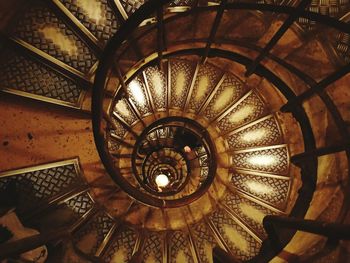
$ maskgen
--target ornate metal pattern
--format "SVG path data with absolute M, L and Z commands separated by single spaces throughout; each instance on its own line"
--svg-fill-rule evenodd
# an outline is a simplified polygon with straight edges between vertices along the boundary
M 72 210 L 77 216 L 81 217 L 85 214 L 93 207 L 94 203 L 91 197 L 87 192 L 84 192 L 76 196 L 65 201 L 64 204 Z
M 124 98 L 118 101 L 117 101 L 114 107 L 114 113 L 121 117 L 123 120 L 131 126 L 132 125 L 137 121 L 137 118 L 130 107 L 128 101 Z
M 237 100 L 241 96 L 242 96 L 246 89 L 243 84 L 238 78 L 231 74 L 226 74 L 225 78 L 223 82 L 218 89 L 208 105 L 204 111 L 204 115 L 207 119 L 211 120 L 216 117 L 223 110 L 227 107 L 233 102 Z
M 223 198 L 222 203 L 225 204 L 232 211 L 242 219 L 240 220 L 248 226 L 262 239 L 266 239 L 266 234 L 262 224 L 263 217 L 266 215 L 278 214 L 274 211 L 273 211 L 237 194 L 229 193 Z
M 39 4 L 33 4 L 23 15 L 15 27 L 13 32 L 13 35 L 23 40 L 48 54 L 65 63 L 82 72 L 86 73 L 89 71 L 96 61 L 96 57 L 92 53 L 88 47 L 57 17 L 46 7 Z M 64 44 L 56 42 L 46 37 L 44 33 L 43 33 L 45 29 L 49 31 L 55 30 L 56 34 L 60 33 L 64 38 L 69 43 L 70 47 Z M 74 52 L 69 52 L 69 50 L 74 50 Z
M 181 6 L 192 6 L 192 4 L 193 0 L 176 0 L 172 1 L 169 5 L 170 7 Z
M 332 17 L 339 17 L 343 14 L 349 10 L 350 4 L 349 0 L 335 0 L 331 1 L 313 0 L 309 6 L 308 10 L 313 12 L 320 13 L 320 14 Z M 314 29 L 316 25 L 315 21 L 304 18 L 300 18 L 299 17 L 298 22 L 303 29 L 306 30 L 310 30 Z
M 107 141 L 106 139 L 107 143 L 108 149 L 110 152 L 116 152 L 120 149 L 120 145 L 121 146 L 119 142 L 115 140 L 111 134 L 113 133 L 107 135 Z
M 83 250 L 86 253 L 94 255 L 112 227 L 113 225 L 113 220 L 106 214 L 102 212 L 95 216 L 84 225 L 78 232 L 74 234 L 74 242 L 79 244 L 80 240 L 84 242 L 84 239 L 88 239 L 91 244 L 92 240 L 90 240 L 91 233 L 96 233 L 96 239 L 94 240 L 93 241 L 93 245 L 89 251 Z
M 210 218 L 219 232 L 221 236 L 225 241 L 225 242 L 229 247 L 232 253 L 236 256 L 241 260 L 247 260 L 251 258 L 256 255 L 259 251 L 260 245 L 253 237 L 249 235 L 247 231 L 240 226 L 225 212 L 221 209 L 217 209 L 210 217 Z
M 222 117 L 217 121 L 217 127 L 223 132 L 233 131 L 232 130 L 261 117 L 266 111 L 265 105 L 259 96 L 255 92 L 251 92 L 247 97 L 245 97 Z
M 144 248 L 142 251 L 143 257 L 143 261 L 146 262 L 153 262 L 162 263 L 163 259 L 162 248 L 163 250 L 163 237 L 160 233 L 156 232 L 150 232 L 145 243 Z
M 164 73 L 157 68 L 155 67 L 149 67 L 145 70 L 145 74 L 148 85 L 152 98 L 154 105 L 156 110 L 164 110 L 166 109 L 167 91 L 167 85 Z
M 115 17 L 113 12 L 111 8 L 109 7 L 108 0 L 98 0 L 100 11 L 101 11 L 99 21 L 96 20 L 96 18 L 91 17 L 88 12 L 81 7 L 78 0 L 60 0 L 65 6 L 74 16 L 80 20 L 82 24 L 100 40 L 105 44 L 109 39 L 117 30 L 120 23 L 117 17 Z
M 191 84 L 195 69 L 195 65 L 192 63 L 185 60 L 171 60 L 169 64 L 170 64 L 171 74 L 171 99 L 170 103 L 171 107 L 183 108 L 186 100 L 189 88 Z
M 65 103 L 79 107 L 79 99 L 83 92 L 82 88 L 76 85 L 73 81 L 55 73 L 49 69 L 37 63 L 22 56 L 15 54 L 9 50 L 2 52 L 0 70 L 0 80 L 2 89 L 18 90 L 30 94 L 37 95 L 61 101 Z
M 334 43 L 335 49 L 336 51 L 341 58 L 347 63 L 349 63 L 350 61 L 350 35 L 345 33 L 339 33 L 336 40 L 335 45 Z
M 111 134 L 120 138 L 123 138 L 127 131 L 126 130 L 115 118 L 112 118 L 112 121 L 117 129 L 115 129 L 111 130 Z
M 229 135 L 226 139 L 229 150 L 234 150 L 247 148 L 251 147 L 262 146 L 266 146 L 278 144 L 282 142 L 282 135 L 279 128 L 277 121 L 273 115 L 266 117 L 242 128 L 237 130 Z
M 128 85 L 128 93 L 130 97 L 131 100 L 136 107 L 139 112 L 140 112 L 141 116 L 144 116 L 152 112 L 151 109 L 149 99 L 146 92 L 144 84 L 139 77 L 135 77 Z
M 119 0 L 127 14 L 130 15 L 135 12 L 138 8 L 146 2 L 146 0 Z
M 286 145 L 280 145 L 278 146 L 266 147 L 258 149 L 246 150 L 240 151 L 236 151 L 231 157 L 231 163 L 234 167 L 243 169 L 247 169 L 255 171 L 260 171 L 264 172 L 284 175 L 288 174 L 289 168 L 289 163 L 288 150 Z
M 268 177 L 251 174 L 233 173 L 231 176 L 231 183 L 234 187 L 255 197 L 256 198 L 268 203 L 277 208 L 283 210 L 285 207 L 289 192 L 290 183 L 289 179 L 278 178 Z
M 182 261 L 183 262 L 194 263 L 193 258 L 190 249 L 190 244 L 187 236 L 184 232 L 178 231 L 174 231 L 176 232 L 173 232 L 170 238 L 170 263 L 176 263 Z
M 189 105 L 189 109 L 191 109 L 197 112 L 204 101 L 208 96 L 209 94 L 214 88 L 221 78 L 222 76 L 222 72 L 216 67 L 207 63 L 204 65 L 200 65 L 199 68 L 197 76 L 194 84 Z
M 74 164 L 70 162 L 71 163 L 65 165 L 58 162 L 56 167 L 52 163 L 53 167 L 41 169 L 38 165 L 38 170 L 27 172 L 23 171 L 18 173 L 12 174 L 9 176 L 0 177 L 0 189 L 5 189 L 10 181 L 15 181 L 16 187 L 16 191 L 19 196 L 17 211 L 20 213 L 31 210 L 39 204 L 39 203 L 58 195 L 66 190 L 83 183 L 82 179 Z M 31 171 L 31 168 L 27 169 Z
M 135 231 L 129 228 L 124 228 L 119 231 L 113 240 L 113 244 L 108 249 L 106 253 L 103 257 L 106 263 L 107 262 L 112 262 L 117 261 L 128 262 L 131 258 L 136 241 L 137 235 Z
M 210 230 L 207 226 L 205 222 L 201 222 L 191 227 L 191 230 L 193 235 L 197 250 L 200 261 L 200 262 L 204 263 L 208 263 L 212 262 L 212 250 L 217 244 L 215 238 L 211 235 L 211 231 Z

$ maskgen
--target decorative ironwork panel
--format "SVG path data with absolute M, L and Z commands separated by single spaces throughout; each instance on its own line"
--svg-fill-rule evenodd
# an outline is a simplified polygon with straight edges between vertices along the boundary
M 243 260 L 247 260 L 251 258 L 256 255 L 259 251 L 261 245 L 244 229 L 235 222 L 225 211 L 221 209 L 217 209 L 210 217 L 211 220 L 221 236 L 225 242 L 229 247 L 231 251 L 238 259 Z
M 157 68 L 155 67 L 149 67 L 145 70 L 145 74 L 149 88 L 156 111 L 157 110 L 165 110 L 166 108 L 167 92 L 167 85 L 164 73 Z
M 337 37 L 336 41 L 334 44 L 335 49 L 337 53 L 346 63 L 350 63 L 350 35 L 345 33 L 339 33 Z
M 16 90 L 57 100 L 73 105 L 77 107 L 79 106 L 79 99 L 83 91 L 81 87 L 77 86 L 74 82 L 69 79 L 64 77 L 37 63 L 22 56 L 16 54 L 7 49 L 1 54 L 0 75 L 1 88 L 4 89 Z
M 97 251 L 112 227 L 114 223 L 112 219 L 105 213 L 101 212 L 95 216 L 84 225 L 78 232 L 74 234 L 74 242 L 86 253 L 94 255 Z M 78 244 L 81 242 L 85 244 L 88 243 L 88 249 L 81 248 Z M 91 240 L 91 236 L 93 236 L 93 240 Z
M 0 180 L 0 190 L 5 190 L 10 182 L 15 183 L 16 188 L 16 192 L 18 195 L 18 204 L 17 211 L 20 213 L 30 210 L 37 206 L 44 201 L 59 195 L 67 190 L 79 185 L 83 184 L 82 178 L 76 168 L 75 164 L 68 160 L 66 164 L 61 164 L 63 162 L 46 165 L 51 167 L 41 168 L 44 166 L 38 166 L 38 169 L 33 171 L 35 167 L 27 169 L 32 171 L 25 172 L 26 169 L 19 170 L 19 173 L 6 172 L 1 175 Z M 6 173 L 12 173 L 7 177 Z
M 201 263 L 211 263 L 212 261 L 212 250 L 217 244 L 215 239 L 211 234 L 211 232 L 206 223 L 202 221 L 202 222 L 199 223 L 192 226 L 191 227 L 192 232 L 196 246 L 199 258 Z
M 87 192 L 84 192 L 76 196 L 65 201 L 64 204 L 74 212 L 77 216 L 81 217 L 85 214 L 93 207 L 94 203 L 91 197 Z
M 84 42 L 79 39 L 60 19 L 45 6 L 42 5 L 38 2 L 31 5 L 19 20 L 12 33 L 15 36 L 21 39 L 70 66 L 82 72 L 87 73 L 96 61 L 96 58 Z
M 120 231 L 119 231 L 113 240 L 113 244 L 109 247 L 106 253 L 103 257 L 104 261 L 107 262 L 128 262 L 131 258 L 136 241 L 137 237 L 137 235 L 135 231 L 129 228 L 125 228 Z
M 264 216 L 269 215 L 277 214 L 277 213 L 250 200 L 239 195 L 231 193 L 228 193 L 221 202 L 226 205 L 232 211 L 241 218 L 241 221 L 245 222 L 245 224 L 251 228 L 261 239 L 265 239 L 267 237 L 264 229 L 262 224 Z
M 71 13 L 91 32 L 100 40 L 105 44 L 109 39 L 117 30 L 119 26 L 120 22 L 113 12 L 109 5 L 108 0 L 83 1 L 81 0 L 60 0 Z
M 169 129 L 171 128 L 167 127 L 163 127 L 165 128 L 161 128 L 157 129 L 158 135 L 158 137 L 162 139 L 166 139 L 169 138 L 167 134 L 169 134 Z
M 346 13 L 349 9 L 350 7 L 350 1 L 348 0 L 337 0 L 329 1 L 317 0 L 313 0 L 309 6 L 308 9 L 309 11 L 332 17 L 339 17 Z M 316 22 L 317 21 L 309 20 L 310 19 L 300 17 L 297 21 L 304 30 L 312 30 L 315 28 Z
M 185 60 L 171 60 L 169 64 L 170 64 L 171 74 L 171 99 L 170 103 L 171 107 L 183 108 L 186 101 L 187 96 L 189 88 L 190 87 L 195 70 L 195 65 L 192 63 Z
M 149 232 L 149 234 L 146 241 L 143 249 L 142 252 L 144 262 L 153 262 L 162 263 L 163 259 L 163 252 L 162 254 L 163 246 L 163 237 L 160 233 L 156 232 Z
M 121 117 L 124 121 L 130 125 L 133 125 L 137 120 L 137 118 L 130 107 L 128 101 L 124 98 L 118 101 L 117 101 L 114 107 L 114 113 Z
M 207 63 L 199 66 L 198 74 L 197 74 L 190 100 L 189 104 L 189 108 L 197 112 L 202 104 L 209 95 L 211 91 L 215 88 L 222 76 L 222 72 L 216 67 Z
M 289 163 L 288 150 L 286 145 L 279 145 L 277 146 L 267 147 L 256 149 L 242 151 L 238 151 L 234 152 L 230 159 L 231 159 L 231 163 L 234 167 L 238 168 L 264 172 L 276 174 L 287 175 L 289 170 Z
M 119 0 L 123 7 L 125 11 L 128 15 L 130 15 L 136 11 L 140 6 L 144 4 L 147 0 Z
M 208 166 L 208 157 L 207 155 L 203 155 L 199 157 L 199 161 L 200 167 Z
M 205 117 L 210 120 L 214 119 L 221 112 L 227 107 L 243 95 L 246 90 L 242 82 L 238 78 L 231 74 L 226 74 L 225 78 L 223 82 L 218 89 L 215 94 L 206 108 L 204 112 Z
M 114 124 L 116 129 L 111 130 L 111 134 L 112 134 L 121 138 L 123 138 L 127 131 L 120 123 L 117 119 L 113 118 L 112 117 L 112 121 Z
M 234 187 L 255 197 L 256 198 L 268 203 L 275 207 L 284 210 L 289 193 L 290 181 L 287 179 L 268 177 L 250 174 L 235 173 L 231 175 L 231 183 Z
M 183 6 L 192 6 L 193 2 L 193 0 L 176 0 L 172 1 L 169 5 L 170 7 Z
M 268 118 L 264 118 L 255 122 L 251 125 L 247 126 L 235 131 L 235 132 L 230 134 L 226 139 L 227 145 L 230 150 L 234 150 L 252 147 L 262 146 L 266 146 L 278 144 L 282 142 L 282 135 L 278 125 L 277 121 L 274 116 L 270 115 Z
M 217 127 L 223 132 L 228 132 L 241 126 L 257 119 L 263 115 L 266 111 L 265 105 L 259 96 L 255 92 L 251 92 L 251 93 L 236 105 L 232 108 L 221 118 L 217 122 Z
M 183 262 L 194 263 L 190 248 L 190 243 L 187 235 L 183 232 L 179 231 L 174 231 L 176 232 L 173 232 L 170 238 L 170 246 L 169 244 L 170 250 L 170 263 L 174 263 Z
M 145 88 L 144 84 L 139 77 L 135 77 L 128 85 L 128 94 L 131 100 L 139 112 L 142 116 L 146 115 L 151 112 L 151 107 L 150 109 L 149 101 Z
M 112 138 L 114 137 L 110 135 L 113 133 L 107 135 L 107 142 L 108 150 L 111 152 L 115 152 L 119 150 L 121 145 L 120 144 L 116 139 Z

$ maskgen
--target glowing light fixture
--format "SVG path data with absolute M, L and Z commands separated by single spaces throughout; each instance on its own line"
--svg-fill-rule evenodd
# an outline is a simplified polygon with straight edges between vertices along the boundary
M 158 187 L 166 187 L 169 183 L 170 182 L 168 177 L 164 174 L 160 174 L 156 176 L 155 181 Z

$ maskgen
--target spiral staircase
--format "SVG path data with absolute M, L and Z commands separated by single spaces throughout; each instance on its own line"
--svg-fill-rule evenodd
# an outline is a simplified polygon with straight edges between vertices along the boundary
M 283 216 L 344 224 L 348 223 L 349 123 L 349 93 L 347 89 L 350 55 L 349 2 L 285 1 L 164 1 L 102 0 L 86 1 L 74 0 L 24 1 L 2 2 L 0 59 L 1 111 L 0 191 L 9 196 L 23 225 L 46 233 L 55 229 L 67 228 L 70 236 L 46 242 L 49 262 L 213 262 L 213 247 L 221 247 L 234 262 L 292 262 L 297 258 L 305 262 L 346 262 L 349 248 L 346 242 L 331 245 L 325 238 L 300 231 L 280 229 L 278 242 L 266 234 L 263 218 L 269 215 Z M 166 176 L 166 183 L 161 186 L 157 180 L 159 175 Z

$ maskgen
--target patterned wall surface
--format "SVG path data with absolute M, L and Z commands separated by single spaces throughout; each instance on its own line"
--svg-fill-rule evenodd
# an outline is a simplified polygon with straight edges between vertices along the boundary
M 108 0 L 83 1 L 81 0 L 60 0 L 65 6 L 75 17 L 79 19 L 82 24 L 91 32 L 93 33 L 96 38 L 100 40 L 105 44 L 109 39 L 117 30 L 119 26 L 120 22 L 118 18 L 116 18 L 112 10 L 109 5 Z M 96 15 L 96 9 L 101 12 Z M 85 6 L 80 5 L 85 2 Z M 95 17 L 91 15 L 95 13 Z
M 169 64 L 171 69 L 171 107 L 183 108 L 187 97 L 189 87 L 190 87 L 195 69 L 195 65 L 194 64 L 184 60 L 171 60 Z
M 259 149 L 259 148 L 255 149 L 238 151 L 233 153 L 231 157 L 231 163 L 234 167 L 238 168 L 270 173 L 276 174 L 287 175 L 289 170 L 289 162 L 288 149 L 286 145 L 275 146 L 267 147 Z
M 282 135 L 277 122 L 277 121 L 272 114 L 270 117 L 264 118 L 242 128 L 235 131 L 229 135 L 226 139 L 228 146 L 228 150 L 235 150 L 248 148 L 252 147 L 273 145 L 277 144 L 282 143 Z
M 0 177 L 0 189 L 4 190 L 10 182 L 14 182 L 16 186 L 16 192 L 19 199 L 18 202 L 17 211 L 20 213 L 33 209 L 45 201 L 66 191 L 67 190 L 84 183 L 75 165 L 71 162 L 67 163 L 68 164 L 57 163 L 57 166 L 54 162 L 51 167 L 45 168 L 41 168 L 38 165 L 38 170 L 30 171 L 31 172 L 20 171 L 17 173 L 6 176 L 7 172 L 2 173 Z M 33 169 L 32 167 L 27 169 Z
M 239 217 L 242 222 L 246 225 L 262 239 L 266 239 L 266 234 L 262 224 L 262 221 L 265 215 L 272 215 L 277 213 L 250 200 L 238 194 L 230 193 L 223 198 L 222 203 L 224 204 Z
M 238 78 L 231 74 L 227 73 L 223 82 L 218 89 L 208 105 L 204 111 L 204 114 L 207 119 L 211 120 L 216 117 L 223 110 L 227 107 L 233 102 L 240 98 L 246 90 L 246 87 L 244 87 L 242 82 Z
M 83 252 L 94 255 L 97 251 L 100 246 L 112 227 L 114 222 L 111 217 L 104 213 L 105 212 L 101 212 L 97 214 L 82 227 L 78 232 L 74 233 L 74 243 L 78 244 L 79 248 L 82 249 Z M 88 247 L 91 249 L 83 249 L 85 248 L 79 245 L 80 242 L 85 243 L 88 241 Z M 92 241 L 90 237 L 92 233 L 97 235 L 96 236 L 92 243 Z
M 73 81 L 58 74 L 43 66 L 42 65 L 22 56 L 15 54 L 9 50 L 4 50 L 1 55 L 0 76 L 1 88 L 21 91 L 30 94 L 37 95 L 61 101 L 65 103 L 79 107 L 79 98 L 83 92 L 82 88 L 76 85 Z
M 190 249 L 190 245 L 189 240 L 187 236 L 184 232 L 178 231 L 174 231 L 171 235 L 169 239 L 170 255 L 170 263 L 178 263 L 183 262 L 194 263 L 193 258 Z
M 33 3 L 30 7 L 23 15 L 15 26 L 12 34 L 30 44 L 61 61 L 82 72 L 87 73 L 96 61 L 96 57 L 92 53 L 90 49 L 86 46 L 84 42 L 79 39 L 72 30 L 71 30 L 51 11 L 45 6 L 39 3 Z M 51 39 L 52 36 L 59 37 L 60 42 L 56 40 Z
M 163 238 L 164 238 L 162 234 L 158 232 L 150 232 L 149 234 L 142 250 L 143 259 L 145 263 L 152 263 L 150 262 L 162 263 L 163 257 Z
M 193 89 L 189 103 L 189 108 L 197 112 L 204 101 L 215 87 L 218 83 L 222 76 L 222 72 L 216 67 L 207 63 L 204 65 L 199 65 L 199 68 L 193 88 Z
M 230 183 L 237 189 L 241 191 L 249 194 L 256 198 L 261 200 L 281 210 L 284 210 L 287 199 L 288 198 L 290 182 L 289 179 L 275 178 L 271 177 L 261 176 L 253 174 L 233 173 L 231 175 L 231 179 Z
M 233 255 L 235 255 L 238 259 L 243 260 L 247 260 L 251 258 L 257 254 L 260 248 L 260 244 L 251 236 L 249 235 L 247 231 L 237 224 L 225 211 L 221 209 L 217 209 L 210 217 L 211 220 L 225 241 L 225 242 L 229 247 Z
M 154 67 L 149 67 L 145 70 L 145 74 L 148 85 L 153 101 L 156 110 L 166 109 L 167 91 L 167 84 L 166 79 L 164 73 L 159 70 L 158 68 Z
M 224 115 L 218 119 L 217 123 L 217 127 L 223 132 L 228 132 L 232 130 L 257 119 L 262 116 L 267 110 L 265 105 L 259 96 L 255 92 L 251 92 L 245 97 L 235 105 Z
M 206 222 L 202 221 L 202 222 L 196 224 L 192 227 L 191 228 L 192 233 L 195 243 L 199 258 L 201 263 L 211 263 L 212 261 L 212 250 L 217 244 L 217 243 L 210 230 Z
M 136 241 L 137 235 L 135 231 L 129 228 L 125 228 L 121 229 L 117 229 L 117 233 L 114 238 L 113 242 L 106 252 L 103 258 L 106 262 L 127 262 L 130 260 Z

